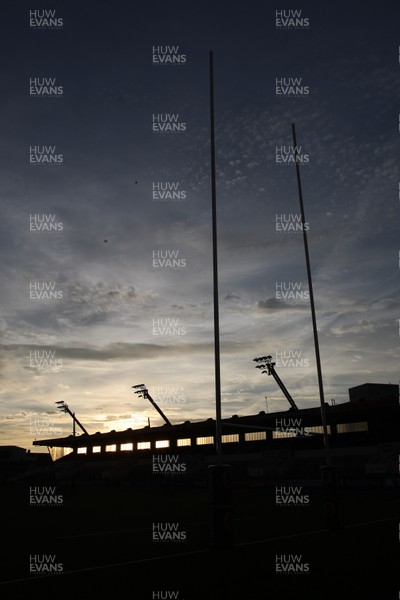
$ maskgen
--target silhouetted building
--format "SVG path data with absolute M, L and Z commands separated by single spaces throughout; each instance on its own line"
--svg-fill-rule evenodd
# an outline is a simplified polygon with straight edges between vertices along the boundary
M 349 389 L 349 394 L 350 402 L 359 402 L 375 400 L 377 401 L 386 399 L 395 401 L 399 399 L 399 386 L 395 384 L 388 384 L 366 383 Z
M 317 473 L 324 459 L 323 431 L 320 406 L 296 411 L 282 411 L 268 414 L 262 411 L 255 415 L 241 416 L 236 415 L 222 420 L 222 440 L 224 457 L 239 470 L 243 467 L 247 474 L 251 473 L 277 477 L 294 470 L 294 475 L 305 476 Z M 204 421 L 183 423 L 106 432 L 33 441 L 34 445 L 47 446 L 54 459 L 72 460 L 89 464 L 122 461 L 137 466 L 150 464 L 156 454 L 174 454 L 198 464 L 206 465 L 215 462 L 215 420 L 211 418 Z M 378 384 L 366 384 L 348 391 L 365 388 L 368 394 L 350 402 L 326 406 L 331 453 L 336 463 L 343 463 L 343 468 L 349 473 L 390 473 L 396 468 L 399 449 L 400 413 L 398 398 L 398 386 L 389 386 L 389 390 Z
M 27 450 L 23 448 L 16 446 L 12 445 L 6 446 L 0 446 L 0 461 L 16 461 L 25 459 L 27 454 Z
M 24 448 L 12 445 L 0 446 L 0 482 L 6 481 L 15 476 L 19 476 L 36 468 L 40 468 L 46 465 L 51 465 L 51 460 L 48 454 L 44 453 L 32 453 Z

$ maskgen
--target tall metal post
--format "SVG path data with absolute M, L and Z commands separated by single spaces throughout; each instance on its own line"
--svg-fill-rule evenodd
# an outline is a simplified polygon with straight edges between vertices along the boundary
M 327 466 L 330 466 L 331 462 L 329 447 L 329 441 L 324 393 L 319 345 L 314 299 L 310 259 L 308 247 L 307 231 L 306 224 L 299 164 L 297 143 L 296 138 L 295 124 L 292 122 L 292 129 L 295 158 L 296 173 L 299 197 L 301 216 L 304 246 L 308 281 L 311 311 L 315 351 L 320 400 L 324 442 Z
M 295 124 L 292 122 L 292 130 L 295 158 L 296 173 L 300 206 L 304 245 L 309 291 L 312 321 L 316 361 L 319 389 L 321 409 L 321 416 L 323 427 L 323 433 L 326 461 L 326 465 L 321 467 L 322 488 L 324 499 L 324 503 L 326 523 L 327 527 L 331 529 L 339 529 L 343 527 L 343 522 L 341 504 L 339 493 L 339 481 L 337 469 L 331 462 L 331 455 L 330 451 L 328 430 L 322 373 L 316 317 L 309 251 L 304 207 L 298 155 L 298 150 L 296 137 Z
M 233 545 L 232 485 L 231 466 L 222 464 L 222 426 L 221 401 L 220 352 L 219 312 L 218 277 L 217 230 L 216 183 L 215 144 L 214 98 L 213 52 L 209 51 L 210 100 L 210 134 L 211 156 L 211 181 L 212 203 L 212 234 L 213 256 L 213 294 L 214 316 L 214 345 L 215 379 L 216 427 L 215 432 L 216 464 L 209 467 L 209 487 L 212 529 L 212 538 L 211 543 L 214 550 L 225 551 Z
M 212 203 L 212 234 L 213 256 L 213 294 L 214 316 L 214 350 L 215 372 L 215 392 L 216 414 L 216 420 L 215 443 L 217 459 L 217 463 L 221 464 L 222 445 L 221 422 L 221 390 L 220 367 L 220 343 L 219 320 L 218 268 L 217 241 L 217 218 L 216 195 L 216 172 L 215 149 L 214 97 L 213 51 L 209 51 L 209 58 L 210 94 L 210 134 L 211 156 L 211 181 Z

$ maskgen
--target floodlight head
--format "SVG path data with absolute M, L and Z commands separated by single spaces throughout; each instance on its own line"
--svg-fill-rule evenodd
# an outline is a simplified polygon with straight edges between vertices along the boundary
M 147 388 L 144 387 L 144 384 L 140 385 L 142 386 L 132 386 L 135 387 L 140 387 L 133 393 L 138 394 L 139 397 L 145 397 L 145 393 L 146 395 L 148 392 Z
M 140 384 L 132 386 L 132 388 L 138 388 L 145 387 L 145 384 Z
M 54 403 L 59 404 L 64 404 L 64 401 L 57 401 Z

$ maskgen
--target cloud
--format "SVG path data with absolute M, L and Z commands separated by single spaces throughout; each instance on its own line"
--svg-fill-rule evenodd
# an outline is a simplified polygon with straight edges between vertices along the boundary
M 261 310 L 281 311 L 282 310 L 303 310 L 304 308 L 308 308 L 308 304 L 291 304 L 277 299 L 272 297 L 265 300 L 257 301 L 257 308 Z
M 241 300 L 241 296 L 237 294 L 233 293 L 228 293 L 230 294 L 226 294 L 223 299 L 226 301 L 239 301 Z
M 371 304 L 371 308 L 374 310 L 381 311 L 387 311 L 398 310 L 400 306 L 400 302 L 391 298 L 384 298 L 376 301 Z
M 116 421 L 120 420 L 127 419 L 131 418 L 132 414 L 130 413 L 125 413 L 125 414 L 105 415 L 103 416 L 103 420 L 106 421 Z
M 332 333 L 337 336 L 341 336 L 351 334 L 369 334 L 374 333 L 377 329 L 377 324 L 374 323 L 367 319 L 357 321 L 355 324 L 349 325 L 343 325 L 331 328 Z

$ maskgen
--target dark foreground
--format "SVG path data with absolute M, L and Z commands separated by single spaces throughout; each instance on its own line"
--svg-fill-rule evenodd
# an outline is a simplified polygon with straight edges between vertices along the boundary
M 57 488 L 57 493 L 62 495 L 62 502 L 56 506 L 30 506 L 29 486 L 23 484 L 3 486 L 3 521 L 1 595 L 3 599 L 26 597 L 84 597 L 86 588 L 90 590 L 90 598 L 107 598 L 111 593 L 133 599 L 174 598 L 178 600 L 217 599 L 316 598 L 398 600 L 400 587 L 399 488 L 369 487 L 348 488 L 342 491 L 344 528 L 337 530 L 326 530 L 321 491 L 318 486 L 303 486 L 303 493 L 309 496 L 309 503 L 292 506 L 276 506 L 275 487 L 266 485 L 238 486 L 233 490 L 234 546 L 225 550 L 212 550 L 209 497 L 206 486 L 167 485 L 161 480 L 159 485 L 137 487 L 118 485 L 65 485 Z M 169 540 L 159 540 L 153 529 L 160 525 L 174 532 Z M 45 564 L 46 576 L 30 571 L 33 557 Z

